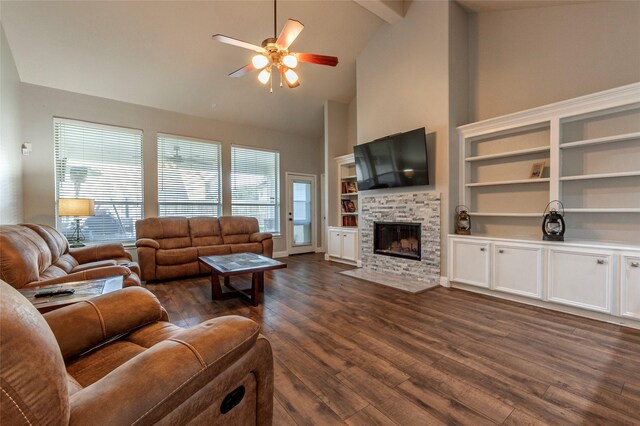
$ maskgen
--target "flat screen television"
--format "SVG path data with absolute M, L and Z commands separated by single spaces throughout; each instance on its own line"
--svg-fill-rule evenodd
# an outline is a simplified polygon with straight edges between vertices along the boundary
M 367 143 L 354 146 L 354 155 L 355 159 L 358 190 L 363 190 L 424 185 L 429 184 L 425 127 L 411 131 L 389 136 Z

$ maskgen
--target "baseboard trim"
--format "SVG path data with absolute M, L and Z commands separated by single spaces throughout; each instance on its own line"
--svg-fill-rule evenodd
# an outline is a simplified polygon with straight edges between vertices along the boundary
M 278 252 L 274 252 L 273 254 L 273 258 L 281 258 L 289 256 L 287 251 L 280 251 Z
M 448 277 L 444 276 L 441 276 L 440 279 L 440 285 L 444 287 L 451 287 L 451 283 L 449 282 Z

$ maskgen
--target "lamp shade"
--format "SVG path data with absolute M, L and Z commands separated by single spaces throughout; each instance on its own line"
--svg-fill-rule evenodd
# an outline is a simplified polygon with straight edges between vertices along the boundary
M 72 216 L 76 217 L 81 216 L 95 216 L 95 207 L 93 199 L 81 198 L 61 198 L 58 202 L 58 216 Z

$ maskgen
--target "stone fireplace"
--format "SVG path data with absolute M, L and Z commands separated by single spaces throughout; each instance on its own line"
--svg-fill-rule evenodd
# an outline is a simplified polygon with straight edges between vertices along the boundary
M 429 288 L 440 284 L 440 193 L 421 192 L 417 193 L 397 193 L 366 195 L 360 197 L 361 210 L 360 221 L 362 274 L 391 276 L 390 281 L 408 282 L 411 287 L 410 291 Z M 380 225 L 376 227 L 376 223 L 402 225 L 391 231 L 382 231 L 386 234 L 376 234 Z M 412 225 L 410 230 L 404 225 Z
M 411 259 L 420 261 L 421 257 L 421 223 L 389 222 L 374 222 L 374 253 L 381 255 Z

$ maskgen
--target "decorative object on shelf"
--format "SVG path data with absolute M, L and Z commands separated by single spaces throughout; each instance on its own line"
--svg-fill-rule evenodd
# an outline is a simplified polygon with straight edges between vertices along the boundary
M 458 205 L 455 210 L 456 214 L 455 233 L 461 235 L 470 235 L 471 222 L 471 218 L 469 214 L 469 210 L 467 206 L 463 205 Z
M 357 183 L 355 182 L 349 182 L 347 192 L 350 193 L 357 193 L 358 191 Z
M 544 218 L 542 224 L 543 240 L 548 241 L 564 241 L 564 235 L 566 227 L 563 217 L 564 213 L 564 205 L 558 200 L 554 200 L 548 203 L 543 214 Z M 559 213 L 557 208 L 550 206 L 554 203 L 557 203 L 562 209 L 562 213 Z
M 545 161 L 542 161 L 538 162 L 534 162 L 531 168 L 529 179 L 538 179 L 542 177 L 546 162 Z
M 82 243 L 84 236 L 81 231 L 80 222 L 81 221 L 80 217 L 95 216 L 95 203 L 93 199 L 83 198 L 62 198 L 58 200 L 58 216 L 65 217 L 75 217 L 76 226 L 72 237 L 70 247 L 82 247 L 86 245 Z
M 290 46 L 304 28 L 303 24 L 296 20 L 288 19 L 279 36 L 276 37 L 276 13 L 277 9 L 276 0 L 274 0 L 274 37 L 265 39 L 259 46 L 219 34 L 213 35 L 212 38 L 220 42 L 247 49 L 256 52 L 249 64 L 229 74 L 230 77 L 240 77 L 253 70 L 259 70 L 258 79 L 262 84 L 272 83 L 272 68 L 276 68 L 281 75 L 280 88 L 283 81 L 291 88 L 299 87 L 299 77 L 294 70 L 300 62 L 331 66 L 335 67 L 338 63 L 338 57 L 304 53 L 295 53 L 288 50 Z M 270 92 L 273 92 L 271 84 Z

